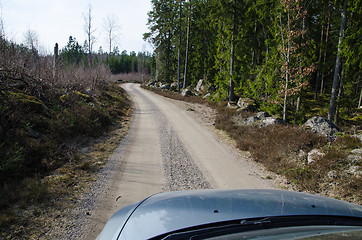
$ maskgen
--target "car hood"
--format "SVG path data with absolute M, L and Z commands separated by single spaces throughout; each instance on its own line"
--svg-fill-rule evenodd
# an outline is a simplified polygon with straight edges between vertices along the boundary
M 362 207 L 357 205 L 329 198 L 303 193 L 279 190 L 197 190 L 193 191 L 168 192 L 156 194 L 136 204 L 131 205 L 121 209 L 112 216 L 97 239 L 147 239 L 165 233 L 189 227 L 218 222 L 241 219 L 264 217 L 302 215 L 320 215 L 362 217 Z

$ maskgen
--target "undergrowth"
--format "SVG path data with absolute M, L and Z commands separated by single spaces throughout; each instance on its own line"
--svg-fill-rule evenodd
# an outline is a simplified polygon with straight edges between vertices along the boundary
M 263 164 L 269 170 L 284 176 L 300 190 L 323 194 L 360 204 L 362 201 L 362 182 L 359 176 L 348 170 L 353 167 L 360 168 L 361 166 L 360 160 L 352 159 L 348 159 L 351 150 L 362 147 L 361 141 L 358 138 L 350 136 L 339 136 L 333 143 L 327 142 L 326 138 L 294 125 L 273 125 L 265 127 L 245 126 L 239 126 L 232 121 L 234 115 L 241 114 L 247 117 L 252 113 L 242 113 L 223 107 L 219 107 L 216 122 L 216 127 L 225 131 L 237 142 L 237 147 L 242 150 L 250 151 L 253 159 Z M 307 153 L 313 149 L 321 149 L 326 154 L 308 164 Z

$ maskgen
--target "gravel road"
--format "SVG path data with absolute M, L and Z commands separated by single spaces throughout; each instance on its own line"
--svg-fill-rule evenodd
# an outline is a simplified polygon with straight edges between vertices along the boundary
M 196 113 L 205 114 L 206 107 L 183 103 L 165 98 L 143 89 L 138 84 L 129 84 L 122 85 L 134 102 L 134 117 L 128 134 L 114 153 L 110 158 L 107 164 L 100 174 L 99 180 L 90 195 L 84 199 L 83 213 L 87 208 L 87 217 L 81 217 L 73 224 L 79 226 L 72 229 L 71 238 L 86 239 L 95 239 L 112 214 L 121 207 L 140 200 L 152 194 L 165 191 L 177 190 L 214 188 L 223 189 L 250 188 L 277 188 L 277 183 L 266 178 L 269 173 L 263 171 L 260 167 L 248 159 L 213 133 L 209 114 L 205 119 Z

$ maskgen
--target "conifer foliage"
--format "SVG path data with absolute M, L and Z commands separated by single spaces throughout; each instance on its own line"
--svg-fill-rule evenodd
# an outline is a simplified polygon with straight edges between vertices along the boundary
M 305 98 L 330 99 L 331 95 L 337 56 L 339 56 L 340 66 L 332 96 L 336 99 L 337 108 L 343 106 L 348 109 L 355 109 L 359 106 L 362 89 L 360 56 L 362 56 L 361 44 L 361 1 L 343 0 L 338 1 L 324 0 L 312 1 L 298 0 L 165 0 L 152 0 L 153 9 L 149 13 L 148 25 L 150 31 L 144 34 L 144 38 L 150 41 L 155 46 L 156 80 L 168 82 L 185 82 L 184 87 L 196 85 L 199 79 L 204 79 L 216 89 L 213 100 L 236 100 L 236 97 L 248 97 L 254 99 L 262 109 L 279 115 L 286 120 L 298 122 L 301 117 L 301 107 Z M 341 21 L 345 21 L 344 38 L 339 37 Z M 345 12 L 345 19 L 340 17 Z

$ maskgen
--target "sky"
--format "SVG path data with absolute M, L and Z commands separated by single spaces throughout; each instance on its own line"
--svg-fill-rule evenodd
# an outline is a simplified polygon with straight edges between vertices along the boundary
M 38 35 L 39 47 L 41 51 L 52 54 L 55 43 L 58 43 L 60 49 L 66 46 L 70 36 L 74 36 L 81 46 L 87 37 L 84 31 L 84 24 L 83 13 L 87 12 L 89 4 L 92 6 L 92 23 L 96 29 L 95 34 L 97 40 L 93 47 L 93 51 L 97 52 L 100 46 L 107 52 L 108 47 L 106 31 L 103 26 L 106 17 L 113 15 L 117 20 L 119 27 L 117 31 L 118 38 L 111 45 L 118 46 L 120 51 L 126 50 L 128 53 L 132 51 L 138 52 L 143 51 L 147 51 L 152 52 L 152 45 L 142 39 L 143 33 L 148 32 L 147 21 L 147 14 L 151 9 L 151 0 L 0 0 L 1 14 L 4 23 L 5 35 L 7 39 L 20 43 L 24 43 L 25 39 L 24 34 L 29 30 L 35 31 Z

